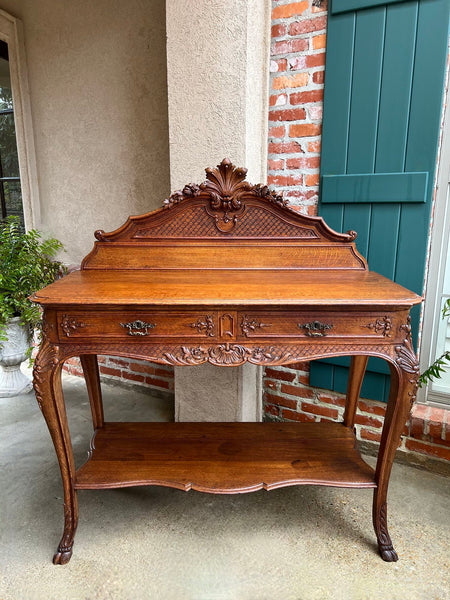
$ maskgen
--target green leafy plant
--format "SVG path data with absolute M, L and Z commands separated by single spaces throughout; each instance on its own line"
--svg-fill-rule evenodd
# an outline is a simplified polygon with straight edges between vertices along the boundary
M 447 369 L 450 365 L 450 351 L 446 351 L 439 357 L 420 375 L 419 382 L 419 386 L 421 387 L 430 383 L 435 379 L 439 379 L 442 375 Z M 442 312 L 443 319 L 450 316 L 450 297 L 445 303 Z
M 13 317 L 20 317 L 21 325 L 30 325 L 30 336 L 33 330 L 40 327 L 41 317 L 39 306 L 31 302 L 28 297 L 41 288 L 53 282 L 66 271 L 62 263 L 53 259 L 63 247 L 60 241 L 53 238 L 43 239 L 41 233 L 33 229 L 27 232 L 21 226 L 19 218 L 12 216 L 0 223 L 0 340 L 6 340 L 6 323 Z

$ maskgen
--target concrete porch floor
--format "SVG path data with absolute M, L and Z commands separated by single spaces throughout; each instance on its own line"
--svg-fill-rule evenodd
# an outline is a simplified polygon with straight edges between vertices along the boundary
M 394 465 L 389 496 L 390 531 L 400 562 L 384 563 L 378 555 L 371 520 L 371 491 L 303 486 L 238 495 L 219 496 L 157 487 L 145 487 L 103 491 L 80 491 L 79 496 L 80 519 L 71 562 L 65 566 L 54 566 L 51 561 L 63 529 L 62 487 L 56 457 L 45 423 L 32 393 L 0 401 L 0 600 L 46 599 L 89 600 L 155 599 L 160 600 L 341 600 L 411 599 L 444 600 L 450 597 L 450 486 L 447 478 L 404 465 Z M 173 409 L 169 402 L 138 391 L 103 384 L 106 419 L 111 420 L 171 420 Z M 89 407 L 83 379 L 65 375 L 64 387 L 77 466 L 84 462 L 92 430 Z

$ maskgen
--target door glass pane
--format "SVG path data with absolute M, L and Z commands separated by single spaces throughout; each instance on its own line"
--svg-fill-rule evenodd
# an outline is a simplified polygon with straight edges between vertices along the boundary
M 13 108 L 13 102 L 9 67 L 7 43 L 0 41 L 0 203 L 1 207 L 0 218 L 5 218 L 13 214 L 20 218 L 22 225 L 24 225 L 23 211 L 16 137 Z

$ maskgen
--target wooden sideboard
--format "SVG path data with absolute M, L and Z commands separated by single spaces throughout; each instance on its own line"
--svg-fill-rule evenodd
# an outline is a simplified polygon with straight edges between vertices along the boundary
M 64 532 L 53 561 L 62 565 L 70 560 L 78 517 L 77 490 L 147 485 L 159 485 L 219 494 L 238 493 L 305 484 L 374 489 L 373 523 L 381 556 L 386 561 L 398 560 L 387 529 L 386 499 L 391 468 L 398 442 L 416 394 L 419 369 L 411 338 L 409 309 L 422 298 L 378 274 L 369 271 L 365 259 L 355 250 L 355 232 L 335 233 L 318 217 L 308 217 L 288 208 L 282 197 L 264 185 L 249 185 L 245 171 L 225 159 L 214 169 L 206 169 L 207 179 L 202 185 L 190 184 L 170 196 L 159 211 L 132 217 L 112 234 L 97 230 L 95 246 L 78 270 L 36 293 L 32 299 L 43 306 L 43 340 L 34 365 L 34 386 L 38 402 L 50 430 L 60 466 L 64 490 Z M 352 356 L 343 422 L 291 423 L 126 423 L 104 422 L 97 356 L 105 354 L 132 357 L 169 365 L 193 366 L 208 362 L 226 368 L 247 362 L 257 365 L 280 365 L 332 356 Z M 386 359 L 391 371 L 391 388 L 376 466 L 374 470 L 360 457 L 354 433 L 355 411 L 369 355 Z M 81 359 L 91 405 L 94 434 L 87 462 L 76 471 L 61 384 L 63 361 L 75 355 Z

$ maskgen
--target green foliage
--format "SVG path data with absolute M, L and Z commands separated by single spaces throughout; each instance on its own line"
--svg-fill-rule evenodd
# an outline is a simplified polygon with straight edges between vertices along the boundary
M 433 364 L 428 367 L 420 376 L 419 381 L 419 386 L 421 387 L 430 383 L 435 379 L 439 379 L 442 375 L 447 369 L 450 365 L 450 351 L 446 351 L 439 357 L 435 360 Z M 447 300 L 442 311 L 443 318 L 450 317 L 450 299 Z
M 32 230 L 25 232 L 21 226 L 18 217 L 13 216 L 0 223 L 0 339 L 5 339 L 5 327 L 8 320 L 13 317 L 20 317 L 21 324 L 30 326 L 30 332 L 41 325 L 41 313 L 38 305 L 32 303 L 28 298 L 32 294 L 43 287 L 53 282 L 66 271 L 62 263 L 53 259 L 63 247 L 59 241 L 53 238 L 43 239 L 38 231 Z

